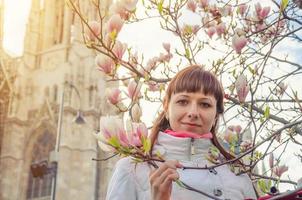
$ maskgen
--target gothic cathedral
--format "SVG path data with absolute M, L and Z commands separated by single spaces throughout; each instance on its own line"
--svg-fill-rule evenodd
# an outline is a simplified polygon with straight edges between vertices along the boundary
M 4 0 L 0 0 L 0 138 L 0 200 L 90 200 L 105 199 L 106 187 L 115 161 L 105 163 L 93 161 L 92 158 L 101 158 L 109 156 L 99 150 L 93 133 L 98 129 L 100 116 L 114 112 L 104 97 L 105 89 L 112 86 L 107 82 L 102 74 L 98 72 L 94 63 L 95 52 L 85 47 L 83 43 L 81 22 L 78 17 L 63 0 L 32 0 L 31 7 L 24 42 L 24 54 L 19 57 L 13 57 L 4 51 L 2 46 L 4 15 Z M 97 12 L 87 0 L 79 0 L 82 10 L 88 19 L 96 19 Z M 108 9 L 110 1 L 101 0 L 103 9 Z

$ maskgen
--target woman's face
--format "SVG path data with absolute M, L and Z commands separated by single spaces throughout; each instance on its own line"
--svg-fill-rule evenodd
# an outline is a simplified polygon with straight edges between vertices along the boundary
M 187 131 L 200 134 L 204 134 L 210 132 L 211 129 L 215 122 L 217 114 L 216 107 L 216 98 L 212 95 L 205 95 L 202 90 L 199 92 L 189 93 L 187 92 L 183 92 L 172 94 L 168 107 L 166 114 L 166 116 L 169 120 L 170 126 L 173 131 Z

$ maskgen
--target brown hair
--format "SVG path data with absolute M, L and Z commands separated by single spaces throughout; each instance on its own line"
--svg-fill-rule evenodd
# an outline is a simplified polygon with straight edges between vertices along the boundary
M 199 92 L 202 88 L 203 93 L 207 95 L 209 94 L 214 96 L 217 102 L 216 108 L 217 110 L 217 118 L 215 124 L 210 131 L 213 135 L 212 143 L 219 149 L 226 159 L 230 159 L 235 158 L 225 150 L 220 144 L 217 139 L 216 133 L 217 129 L 217 123 L 219 115 L 224 112 L 224 107 L 223 102 L 224 94 L 223 89 L 220 83 L 214 74 L 208 71 L 206 71 L 200 66 L 196 65 L 192 65 L 178 72 L 174 78 L 170 82 L 166 91 L 166 94 L 164 98 L 163 105 L 164 110 L 160 113 L 158 117 L 155 121 L 150 135 L 152 146 L 153 146 L 157 138 L 159 131 L 164 131 L 169 128 L 170 128 L 169 121 L 166 119 L 165 114 L 172 95 L 173 94 L 181 92 Z

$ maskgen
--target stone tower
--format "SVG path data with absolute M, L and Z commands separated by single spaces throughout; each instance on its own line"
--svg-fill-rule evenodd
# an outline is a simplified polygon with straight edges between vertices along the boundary
M 90 159 L 105 156 L 98 150 L 95 138 L 92 133 L 98 128 L 99 116 L 113 112 L 105 100 L 103 93 L 106 87 L 112 87 L 105 80 L 102 74 L 97 73 L 94 63 L 95 52 L 86 48 L 81 39 L 81 24 L 78 17 L 74 14 L 65 2 L 61 0 L 32 0 L 24 44 L 24 54 L 17 58 L 12 58 L 0 49 L 1 53 L 0 80 L 0 167 L 0 200 L 50 199 L 53 195 L 57 200 L 64 199 L 75 199 L 79 200 L 98 199 L 104 199 L 107 182 L 113 163 L 97 163 Z M 80 7 L 88 19 L 94 19 L 97 14 L 96 9 L 87 0 L 80 0 Z M 72 122 L 77 113 L 78 109 L 81 109 L 86 122 L 83 126 Z M 0 39 L 2 42 L 3 24 L 3 5 L 0 0 Z M 108 9 L 110 1 L 102 1 L 103 9 Z M 59 152 L 55 151 L 55 145 L 59 145 Z M 57 129 L 61 123 L 61 130 Z M 63 111 L 59 111 L 62 105 Z
M 3 0 L 0 0 L 0 45 L 1 43 L 0 47 L 1 46 L 0 48 L 2 48 L 3 38 L 3 33 L 4 29 L 3 31 L 4 21 L 4 7 Z

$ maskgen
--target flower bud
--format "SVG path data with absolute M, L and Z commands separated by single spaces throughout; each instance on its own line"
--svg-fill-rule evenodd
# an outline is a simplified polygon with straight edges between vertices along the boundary
M 142 112 L 140 107 L 136 102 L 136 105 L 135 103 L 131 109 L 131 116 L 133 121 L 135 122 L 139 122 L 142 115 Z

